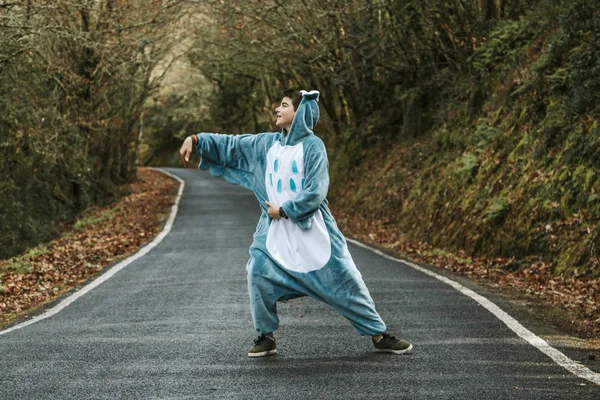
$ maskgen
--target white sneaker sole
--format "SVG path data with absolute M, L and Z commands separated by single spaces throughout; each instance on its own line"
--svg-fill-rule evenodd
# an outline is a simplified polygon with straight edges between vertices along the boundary
M 406 349 L 402 350 L 382 349 L 375 349 L 376 352 L 381 352 L 397 354 L 410 354 L 413 348 L 412 344 Z
M 272 350 L 256 353 L 248 353 L 248 356 L 251 357 L 262 357 L 270 355 L 273 355 L 277 353 L 277 349 Z

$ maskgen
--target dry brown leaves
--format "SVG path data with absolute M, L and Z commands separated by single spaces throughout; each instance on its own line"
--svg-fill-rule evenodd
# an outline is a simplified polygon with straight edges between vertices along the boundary
M 136 181 L 128 185 L 128 195 L 106 207 L 93 207 L 85 212 L 81 220 L 96 220 L 100 221 L 76 228 L 61 237 L 46 244 L 40 254 L 30 256 L 25 258 L 27 272 L 14 271 L 8 267 L 15 259 L 0 261 L 0 269 L 3 273 L 0 289 L 0 325 L 12 322 L 17 317 L 27 311 L 53 300 L 57 296 L 70 290 L 97 273 L 112 262 L 134 252 L 160 232 L 163 222 L 169 214 L 179 185 L 176 181 L 159 172 L 141 168 L 138 172 Z
M 336 209 L 335 215 L 341 228 L 351 236 L 391 251 L 398 256 L 446 269 L 480 282 L 489 283 L 504 288 L 513 288 L 524 294 L 542 302 L 544 306 L 563 310 L 568 319 L 559 325 L 569 324 L 570 330 L 582 337 L 600 339 L 600 280 L 588 277 L 567 277 L 552 274 L 550 265 L 537 258 L 528 259 L 528 264 L 513 272 L 502 267 L 515 260 L 500 258 L 478 257 L 470 257 L 464 252 L 452 254 L 434 248 L 430 245 L 401 235 L 393 226 L 386 225 L 382 220 L 368 220 L 356 214 L 346 213 Z

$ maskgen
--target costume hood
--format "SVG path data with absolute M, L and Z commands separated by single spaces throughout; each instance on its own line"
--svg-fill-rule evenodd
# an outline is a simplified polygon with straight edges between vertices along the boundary
M 290 146 L 296 145 L 306 137 L 314 134 L 313 129 L 319 119 L 320 114 L 318 105 L 319 91 L 315 90 L 308 92 L 302 89 L 302 99 L 295 114 L 289 133 L 284 129 L 281 134 L 281 141 L 283 145 Z

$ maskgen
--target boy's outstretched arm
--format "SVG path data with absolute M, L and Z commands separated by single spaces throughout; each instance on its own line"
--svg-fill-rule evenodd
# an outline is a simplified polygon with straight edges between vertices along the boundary
M 197 152 L 201 159 L 199 169 L 209 170 L 213 176 L 221 176 L 231 183 L 240 185 L 252 191 L 256 189 L 257 172 L 262 166 L 261 160 L 265 159 L 267 147 L 278 133 L 266 133 L 233 135 L 202 132 L 190 136 L 185 139 L 180 150 L 180 156 L 183 164 L 186 168 L 193 152 Z

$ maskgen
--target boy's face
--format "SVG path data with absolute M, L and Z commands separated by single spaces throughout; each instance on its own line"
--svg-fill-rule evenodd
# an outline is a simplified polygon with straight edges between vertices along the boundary
M 295 113 L 294 107 L 292 101 L 289 97 L 284 97 L 281 102 L 280 106 L 275 110 L 277 115 L 276 122 L 276 126 L 285 129 L 289 132 Z

